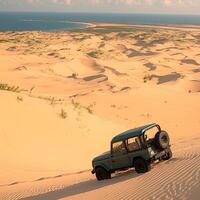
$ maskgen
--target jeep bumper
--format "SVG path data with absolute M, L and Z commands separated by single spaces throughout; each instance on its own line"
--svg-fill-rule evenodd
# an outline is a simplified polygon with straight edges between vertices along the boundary
M 155 160 L 159 159 L 163 156 L 170 151 L 170 148 L 168 148 L 156 154 L 153 158 Z

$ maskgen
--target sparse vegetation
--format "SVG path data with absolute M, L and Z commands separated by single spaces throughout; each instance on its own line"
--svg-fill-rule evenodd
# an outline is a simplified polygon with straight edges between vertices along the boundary
M 65 119 L 66 117 L 67 119 L 67 112 L 63 109 L 61 109 L 61 113 L 60 114 L 61 118 Z
M 31 96 L 32 92 L 35 88 L 35 86 L 33 86 L 29 91 L 29 96 Z
M 75 109 L 80 109 L 81 107 L 80 103 L 74 101 L 74 99 L 71 100 L 73 101 L 71 101 Z
M 16 42 L 16 40 L 14 39 L 0 39 L 0 43 L 7 43 L 12 42 Z
M 97 51 L 92 51 L 88 53 L 87 54 L 87 55 L 94 58 L 98 58 L 98 56 L 99 52 Z
M 114 105 L 111 105 L 112 108 L 116 108 L 116 105 L 112 104 Z
M 72 76 L 72 78 L 77 79 L 78 75 L 77 73 L 73 73 Z
M 78 74 L 76 73 L 71 73 L 73 74 L 67 77 L 70 78 L 77 79 L 78 78 Z
M 4 84 L 0 83 L 0 90 L 2 90 L 14 92 L 18 93 L 22 91 L 25 91 L 21 89 L 20 90 L 19 86 L 9 86 L 8 84 Z
M 153 80 L 151 79 L 153 78 L 152 75 L 145 75 L 143 79 L 144 81 L 145 84 L 147 81 Z
M 92 109 L 94 105 L 90 104 L 92 105 L 90 105 L 84 108 L 88 111 L 89 114 L 93 114 L 93 110 Z
M 52 97 L 50 101 L 50 104 L 53 105 L 55 104 L 55 97 Z
M 92 109 L 95 105 L 96 103 L 91 104 L 88 106 L 82 106 L 79 102 L 75 102 L 73 98 L 72 101 L 71 100 L 73 107 L 74 105 L 74 109 L 82 109 L 82 108 L 88 111 L 89 114 L 93 114 L 93 109 Z M 80 112 L 79 113 L 80 115 Z
M 18 102 L 22 102 L 23 101 L 23 97 L 21 96 L 17 96 L 17 100 Z
M 19 70 L 19 71 L 23 70 L 27 70 L 27 67 L 23 66 L 18 66 L 20 67 L 17 67 L 13 70 Z
M 122 88 L 121 87 L 120 91 L 126 91 L 131 89 L 131 87 L 127 86 Z
M 54 105 L 58 102 L 60 102 L 64 100 L 59 98 L 59 99 L 54 98 L 56 97 L 46 96 L 36 96 L 36 98 L 37 98 L 45 100 L 50 101 L 50 105 Z
M 3 43 L 10 42 L 8 39 L 0 39 L 0 43 Z

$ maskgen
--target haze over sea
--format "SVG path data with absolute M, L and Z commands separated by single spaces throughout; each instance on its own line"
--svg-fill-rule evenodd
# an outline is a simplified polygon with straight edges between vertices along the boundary
M 86 24 L 76 23 L 79 22 L 95 22 L 124 23 L 137 24 L 160 25 L 200 25 L 200 15 L 173 15 L 151 14 L 113 14 L 97 13 L 99 14 L 91 13 L 38 13 L 34 12 L 30 13 L 26 12 L 21 13 L 13 12 L 0 12 L 0 31 L 54 31 L 69 30 L 86 28 L 87 26 Z

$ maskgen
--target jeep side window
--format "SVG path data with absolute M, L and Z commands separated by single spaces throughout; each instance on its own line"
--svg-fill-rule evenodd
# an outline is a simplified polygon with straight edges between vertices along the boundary
M 154 139 L 155 136 L 158 131 L 159 131 L 157 127 L 154 127 L 150 129 L 145 132 L 145 134 L 147 138 L 146 139 L 147 141 L 153 139 Z
M 145 132 L 145 136 L 146 136 L 145 140 L 147 141 L 147 145 L 151 145 L 153 143 L 156 133 L 159 131 L 157 127 L 154 127 L 150 129 Z
M 118 141 L 120 142 L 116 142 L 112 144 L 112 152 L 113 154 L 117 154 L 121 153 L 126 152 L 126 148 L 123 141 Z
M 127 147 L 130 152 L 140 150 L 142 148 L 141 143 L 138 137 L 133 137 L 135 138 L 130 138 L 128 139 L 128 143 Z

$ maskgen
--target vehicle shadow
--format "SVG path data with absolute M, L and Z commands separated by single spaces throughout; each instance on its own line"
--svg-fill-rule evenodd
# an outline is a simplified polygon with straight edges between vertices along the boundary
M 93 179 L 68 186 L 65 188 L 59 190 L 47 192 L 47 193 L 37 195 L 24 198 L 21 199 L 24 200 L 56 200 L 62 198 L 64 198 L 79 194 L 92 191 L 98 189 L 121 182 L 140 176 L 140 174 L 138 174 L 134 171 L 133 170 L 129 170 L 129 171 L 119 173 L 119 174 L 114 175 L 113 179 L 101 181 L 99 182 L 95 179 Z

